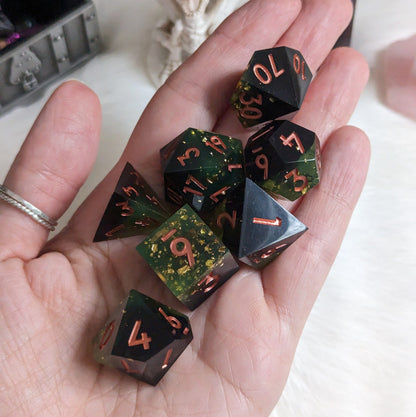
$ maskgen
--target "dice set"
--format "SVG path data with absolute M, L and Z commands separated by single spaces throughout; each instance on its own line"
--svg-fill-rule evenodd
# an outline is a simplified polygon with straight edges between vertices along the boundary
M 300 52 L 284 47 L 255 52 L 247 69 L 238 83 L 231 101 L 242 124 L 247 127 L 262 123 L 262 127 L 248 139 L 245 149 L 239 139 L 216 133 L 190 128 L 180 134 L 159 151 L 164 178 L 165 200 L 170 203 L 166 206 L 131 164 L 126 164 L 99 225 L 94 240 L 99 241 L 138 235 L 147 235 L 136 249 L 157 275 L 182 304 L 193 311 L 239 270 L 238 260 L 256 269 L 263 268 L 300 237 L 308 228 L 277 202 L 278 197 L 294 201 L 319 183 L 320 159 L 319 140 L 314 133 L 289 121 L 273 119 L 299 108 L 312 77 L 311 73 Z M 94 339 L 94 356 L 98 362 L 120 370 L 142 381 L 155 385 L 192 340 L 191 326 L 186 316 L 133 289 Z

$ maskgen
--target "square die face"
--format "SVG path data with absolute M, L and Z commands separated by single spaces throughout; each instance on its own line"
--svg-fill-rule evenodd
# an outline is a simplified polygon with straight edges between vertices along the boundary
M 239 269 L 235 260 L 230 261 L 231 254 L 228 250 L 209 228 L 189 206 L 185 205 L 137 247 L 138 252 L 143 256 L 159 277 L 179 300 L 192 309 L 197 306 L 192 300 L 198 287 L 203 288 L 205 295 L 200 303 L 214 291 L 213 283 L 208 276 L 215 270 L 215 274 L 212 278 L 217 275 L 215 289 Z M 209 287 L 210 291 L 204 291 Z

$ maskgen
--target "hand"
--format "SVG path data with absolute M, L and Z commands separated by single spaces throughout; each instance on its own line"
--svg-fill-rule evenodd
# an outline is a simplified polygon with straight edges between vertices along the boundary
M 156 94 L 143 114 L 120 161 L 79 209 L 67 227 L 58 236 L 47 243 L 47 230 L 5 202 L 0 202 L 0 379 L 0 407 L 3 416 L 98 416 L 185 417 L 268 416 L 283 389 L 303 326 L 336 255 L 366 177 L 370 150 L 366 135 L 355 127 L 345 127 L 368 77 L 367 65 L 358 53 L 349 49 L 330 50 L 352 16 L 350 0 L 298 0 L 253 0 L 232 15 Z M 130 161 L 155 188 L 162 186 L 158 150 L 188 126 L 244 138 L 248 137 L 228 103 L 234 86 L 254 50 L 267 48 L 277 44 L 300 49 L 314 73 L 320 68 L 294 121 L 317 132 L 323 146 L 321 183 L 290 208 L 310 230 L 260 273 L 245 266 L 208 300 L 190 315 L 195 339 L 156 388 L 148 386 L 114 370 L 104 368 L 92 360 L 91 340 L 120 300 L 133 288 L 177 308 L 175 301 L 134 249 L 138 238 L 92 244 L 94 233 L 125 162 Z M 97 149 L 101 116 L 97 98 L 88 88 L 78 82 L 67 82 L 57 89 L 39 116 L 8 174 L 5 185 L 55 219 L 62 215 L 89 174 Z

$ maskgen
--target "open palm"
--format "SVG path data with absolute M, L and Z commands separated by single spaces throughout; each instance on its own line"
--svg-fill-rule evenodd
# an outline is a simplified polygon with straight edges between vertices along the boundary
M 345 127 L 368 77 L 367 66 L 359 54 L 349 49 L 330 50 L 351 16 L 350 0 L 252 0 L 231 16 L 191 58 L 159 90 L 143 114 L 120 161 L 76 213 L 67 228 L 48 243 L 45 229 L 6 203 L 0 205 L 0 408 L 2 416 L 152 416 L 200 416 L 267 416 L 281 394 L 304 323 L 336 255 L 365 179 L 370 152 L 367 137 L 357 128 Z M 314 72 L 320 68 L 294 121 L 318 133 L 323 147 L 321 184 L 290 208 L 310 230 L 259 274 L 245 266 L 218 291 L 190 315 L 195 339 L 156 388 L 95 363 L 92 358 L 91 339 L 120 300 L 132 287 L 177 309 L 183 309 L 135 251 L 138 238 L 92 244 L 92 240 L 100 218 L 126 160 L 130 161 L 153 187 L 160 190 L 162 178 L 159 165 L 158 150 L 188 126 L 245 139 L 249 134 L 242 129 L 228 104 L 234 85 L 254 50 L 267 48 L 277 44 L 300 49 Z M 68 82 L 57 89 L 41 113 L 6 178 L 5 185 L 53 217 L 61 217 L 88 175 L 95 157 L 99 134 L 100 110 L 97 98 L 88 88 L 78 82 Z

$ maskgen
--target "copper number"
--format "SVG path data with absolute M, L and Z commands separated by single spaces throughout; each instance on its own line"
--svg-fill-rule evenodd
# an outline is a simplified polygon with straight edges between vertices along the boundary
M 288 179 L 293 176 L 294 185 L 297 181 L 302 181 L 302 186 L 296 186 L 295 184 L 294 191 L 297 192 L 301 192 L 307 187 L 308 183 L 307 178 L 304 176 L 299 174 L 298 170 L 295 168 L 287 174 L 285 175 L 285 179 Z
M 256 166 L 264 171 L 264 175 L 263 176 L 264 180 L 267 180 L 269 176 L 268 170 L 269 168 L 269 164 L 267 156 L 263 154 L 256 156 L 255 162 Z
M 301 60 L 298 54 L 295 54 L 293 60 L 293 66 L 296 73 L 298 74 L 302 73 L 302 80 L 306 80 L 305 71 L 305 62 L 303 59 L 301 63 Z
M 175 203 L 179 205 L 181 205 L 183 202 L 183 197 L 171 188 L 169 186 L 166 191 L 166 193 L 169 199 L 173 201 Z
M 191 159 L 190 158 L 192 152 L 194 155 L 194 157 L 199 157 L 200 153 L 199 149 L 194 147 L 193 147 L 186 150 L 183 156 L 181 156 L 177 157 L 178 162 L 179 161 L 182 166 L 185 166 L 185 160 Z
M 235 229 L 237 217 L 237 213 L 236 210 L 233 210 L 232 213 L 232 217 L 229 213 L 225 212 L 220 214 L 217 218 L 217 225 L 222 228 L 223 228 L 223 225 L 221 221 L 223 219 L 227 220 L 231 225 L 233 230 L 234 229 Z
M 121 230 L 125 227 L 122 223 L 121 225 L 116 226 L 116 227 L 109 231 L 105 233 L 105 236 L 108 237 L 113 237 L 114 233 L 115 233 Z
M 190 244 L 189 240 L 183 237 L 178 237 L 180 238 L 176 238 L 171 242 L 170 247 L 172 253 L 176 256 L 186 256 L 188 260 L 189 266 L 192 268 L 195 264 L 194 255 L 193 257 L 191 242 Z M 179 243 L 180 244 L 184 245 L 182 249 L 178 249 L 178 247 Z
M 221 194 L 225 195 L 226 191 L 231 188 L 228 186 L 226 186 L 212 194 L 210 197 L 214 202 L 218 202 L 220 200 L 216 197 Z
M 146 332 L 142 332 L 141 334 L 141 338 L 139 339 L 137 338 L 141 325 L 141 320 L 137 320 L 134 326 L 131 334 L 128 341 L 128 346 L 131 347 L 135 346 L 142 345 L 144 350 L 149 350 L 150 348 L 150 342 L 152 341 L 151 337 L 148 336 Z
M 205 285 L 204 292 L 205 293 L 209 292 L 213 289 L 215 288 L 215 287 L 218 283 L 220 279 L 220 275 L 215 275 L 215 276 L 210 273 L 210 274 L 203 278 L 198 284 L 198 286 L 202 286 Z
M 207 188 L 201 182 L 191 175 L 188 175 L 188 177 L 185 184 L 190 185 L 192 181 L 195 185 L 196 185 L 202 190 L 206 190 Z M 194 194 L 197 195 L 202 196 L 203 194 L 199 191 L 193 189 L 189 187 L 185 186 L 183 189 L 184 194 L 185 193 L 189 192 Z
M 227 148 L 223 141 L 217 136 L 212 136 L 209 140 L 204 143 L 206 144 L 204 145 L 209 146 L 221 154 L 224 154 L 224 151 L 219 148 L 220 145 L 225 151 Z
M 107 327 L 102 337 L 100 342 L 99 349 L 101 350 L 106 346 L 110 339 L 114 331 L 115 327 L 115 321 L 112 321 Z
M 165 312 L 160 306 L 158 310 L 168 322 L 174 329 L 181 329 L 182 325 L 181 323 L 176 317 L 172 316 L 168 316 Z
M 168 366 L 169 360 L 173 351 L 173 350 L 171 347 L 167 352 L 166 356 L 165 357 L 164 362 L 161 368 L 164 369 L 166 369 Z
M 123 211 L 120 215 L 124 217 L 131 216 L 134 212 L 133 208 L 129 207 L 128 202 L 129 201 L 125 201 L 125 202 L 116 203 L 117 208 L 118 207 L 122 207 L 122 211 Z
M 292 132 L 287 138 L 283 135 L 280 136 L 280 140 L 281 139 L 284 146 L 287 146 L 292 147 L 293 145 L 292 141 L 296 141 L 295 142 L 300 153 L 303 154 L 305 153 L 305 150 L 299 136 L 298 136 L 296 132 Z
M 282 220 L 278 217 L 277 217 L 274 219 L 267 219 L 254 217 L 252 222 L 254 223 L 252 224 L 258 224 L 272 226 L 277 226 L 277 227 L 281 226 L 282 222 Z
M 266 66 L 262 64 L 258 64 L 254 65 L 253 70 L 254 74 L 258 80 L 262 83 L 267 85 L 271 83 L 274 75 L 276 79 L 286 71 L 284 69 L 278 70 L 273 56 L 272 54 L 269 54 L 268 57 L 271 69 L 273 73 L 273 75 L 272 75 L 270 71 Z
M 135 196 L 139 196 L 139 194 L 137 190 L 133 187 L 131 186 L 127 186 L 129 187 L 122 187 L 123 190 L 128 197 L 131 197 L 133 193 L 137 195 Z
M 250 100 L 245 100 L 244 97 L 247 94 L 244 92 L 242 92 L 239 97 L 240 103 L 245 107 L 239 111 L 241 117 L 245 118 L 246 119 L 253 120 L 260 119 L 263 115 L 261 110 L 257 107 L 251 106 L 253 103 L 257 104 L 261 106 L 262 104 L 262 95 L 258 94 L 257 98 L 253 97 L 250 98 Z

